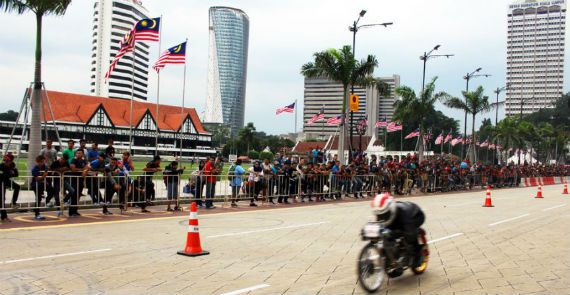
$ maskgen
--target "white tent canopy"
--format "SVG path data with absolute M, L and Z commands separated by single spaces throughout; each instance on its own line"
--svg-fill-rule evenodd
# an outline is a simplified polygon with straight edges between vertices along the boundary
M 521 153 L 520 158 L 520 163 L 523 164 L 524 164 L 526 160 L 526 163 L 533 164 L 540 163 L 529 153 Z M 519 159 L 519 155 L 517 154 L 516 154 L 511 157 L 507 159 L 507 164 L 514 163 L 514 164 L 518 164 Z

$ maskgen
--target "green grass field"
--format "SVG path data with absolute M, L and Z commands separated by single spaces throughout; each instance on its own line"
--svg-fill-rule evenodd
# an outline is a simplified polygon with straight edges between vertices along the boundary
M 17 166 L 20 176 L 26 176 L 27 174 L 26 163 L 26 159 L 19 159 L 17 162 Z M 194 163 L 193 165 L 189 162 L 183 162 L 179 163 L 179 167 L 186 167 L 185 174 L 189 174 L 193 171 L 197 169 L 199 163 Z M 135 172 L 142 172 L 142 170 L 146 165 L 148 161 L 144 161 L 134 161 L 135 167 Z M 224 163 L 224 167 L 222 175 L 226 175 L 230 166 L 228 163 Z M 243 168 L 247 170 L 251 167 L 251 164 L 247 163 L 242 165 Z M 170 162 L 168 161 L 162 161 L 161 168 L 166 167 Z

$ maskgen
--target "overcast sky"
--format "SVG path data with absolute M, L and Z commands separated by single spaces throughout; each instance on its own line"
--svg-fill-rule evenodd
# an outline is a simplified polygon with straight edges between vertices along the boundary
M 439 53 L 456 54 L 452 59 L 435 59 L 428 62 L 427 77 L 439 76 L 437 89 L 459 96 L 466 86 L 462 76 L 480 67 L 493 77 L 473 79 L 469 87 L 483 86 L 490 97 L 495 100 L 492 90 L 505 84 L 506 62 L 507 7 L 511 0 L 409 0 L 405 1 L 351 0 L 292 0 L 282 1 L 252 0 L 230 1 L 166 0 L 145 0 L 144 4 L 153 16 L 163 16 L 162 50 L 189 38 L 186 104 L 202 112 L 205 108 L 208 50 L 208 7 L 217 5 L 230 6 L 244 10 L 250 18 L 250 39 L 245 122 L 253 122 L 258 130 L 274 134 L 292 132 L 294 128 L 293 114 L 274 115 L 275 109 L 298 100 L 300 105 L 298 119 L 301 127 L 303 91 L 303 78 L 299 73 L 300 67 L 311 59 L 314 52 L 351 43 L 353 38 L 347 27 L 357 18 L 361 8 L 369 11 L 360 23 L 395 22 L 390 28 L 375 27 L 359 31 L 357 37 L 356 56 L 361 58 L 368 54 L 377 55 L 380 65 L 374 74 L 378 76 L 400 75 L 402 84 L 417 89 L 421 87 L 422 64 L 418 57 L 438 43 L 442 45 Z M 65 16 L 44 18 L 43 78 L 49 90 L 89 94 L 93 11 L 93 0 L 73 0 Z M 0 24 L 0 90 L 2 94 L 2 110 L 19 108 L 25 87 L 33 79 L 35 19 L 31 14 L 10 16 L 1 11 Z M 161 74 L 161 102 L 178 105 L 181 101 L 183 66 L 169 66 Z M 156 76 L 152 71 L 149 77 L 149 101 L 154 101 L 156 90 Z M 438 108 L 462 122 L 464 114 L 439 105 Z M 570 62 L 566 61 L 564 91 L 569 91 Z M 159 56 L 157 43 L 151 45 L 151 63 Z M 494 118 L 494 112 L 482 116 Z M 501 110 L 499 120 L 505 113 Z M 567 45 L 566 57 L 570 51 Z M 566 44 L 569 39 L 567 29 Z

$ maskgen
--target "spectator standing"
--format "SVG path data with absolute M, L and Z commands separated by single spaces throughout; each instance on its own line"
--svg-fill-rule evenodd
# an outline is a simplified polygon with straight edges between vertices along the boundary
M 113 157 L 105 167 L 105 183 L 106 181 L 105 190 L 105 201 L 103 205 L 103 215 L 113 215 L 108 209 L 108 204 L 111 204 L 115 192 L 118 196 L 121 210 L 125 210 L 127 209 L 125 197 L 127 188 L 126 180 L 121 168 L 118 165 L 118 160 Z
M 99 158 L 100 152 L 98 148 L 98 144 L 95 142 L 93 142 L 91 148 L 92 149 L 89 149 L 87 156 L 89 162 L 93 161 Z
M 88 192 L 92 199 L 93 204 L 109 205 L 105 204 L 105 200 L 101 197 L 100 190 L 100 181 L 98 177 L 99 173 L 103 173 L 105 169 L 105 160 L 106 156 L 103 154 L 99 154 L 95 160 L 89 161 L 89 170 L 88 174 L 89 176 L 86 181 Z M 106 210 L 102 211 L 105 215 Z
M 231 189 L 232 198 L 231 203 L 231 207 L 237 207 L 238 198 L 242 184 L 243 180 L 243 175 L 245 171 L 242 166 L 242 160 L 238 159 L 233 166 L 229 168 L 228 175 L 230 183 Z
M 154 201 L 156 196 L 155 187 L 153 180 L 154 173 L 162 171 L 161 167 L 160 169 L 161 160 L 160 156 L 156 155 L 157 156 L 154 156 L 153 160 L 147 163 L 145 168 L 142 169 L 145 173 L 146 194 L 147 200 L 152 201 Z
M 111 139 L 109 139 L 107 143 L 108 145 L 106 149 L 105 148 L 105 153 L 108 159 L 110 159 L 114 158 L 115 154 L 115 150 L 114 145 L 113 147 L 114 141 Z
M 203 188 L 205 185 L 204 173 L 203 171 L 205 166 L 205 162 L 203 160 L 199 160 L 198 168 L 192 173 L 192 177 L 194 178 L 195 187 L 194 198 L 199 208 L 203 208 L 202 197 L 203 192 Z
M 31 171 L 32 176 L 31 187 L 34 191 L 36 198 L 36 202 L 34 210 L 34 220 L 42 221 L 46 219 L 40 213 L 41 202 L 43 198 L 44 192 L 46 192 L 50 198 L 53 197 L 53 188 L 47 180 L 48 176 L 48 168 L 45 163 L 46 161 L 44 156 L 40 155 L 35 158 L 35 164 Z
M 53 142 L 51 139 L 47 139 L 46 142 L 46 147 L 44 148 L 40 151 L 40 155 L 44 156 L 46 163 L 47 166 L 51 166 L 56 160 L 57 162 L 57 151 L 53 146 Z
M 213 199 L 215 196 L 215 188 L 217 180 L 217 176 L 219 173 L 216 168 L 214 164 L 214 158 L 210 157 L 206 163 L 204 167 L 204 174 L 206 177 L 206 204 L 205 202 L 206 209 L 214 209 L 215 207 L 213 204 Z
M 178 169 L 178 161 L 171 161 L 170 165 L 166 166 L 163 173 L 163 177 L 167 191 L 167 198 L 168 200 L 167 211 L 177 211 L 180 209 L 178 205 L 179 189 L 180 180 L 180 176 L 186 168 L 182 166 L 182 169 Z M 173 210 L 171 207 L 172 200 L 175 200 L 175 206 Z
M 89 151 L 86 145 L 87 143 L 85 139 L 80 139 L 79 144 L 80 145 L 78 149 L 76 150 L 81 150 L 83 153 L 84 157 L 86 160 L 86 161 L 90 162 L 88 157 L 88 153 Z
M 75 154 L 74 145 L 75 144 L 74 140 L 70 139 L 67 143 L 67 147 L 62 153 L 63 155 L 67 155 L 68 160 L 71 165 L 71 161 L 75 158 Z
M 70 167 L 68 160 L 66 159 L 66 155 L 64 155 L 51 164 L 49 168 L 50 168 L 52 178 L 50 179 L 53 181 L 52 186 L 54 191 L 53 195 L 55 200 L 55 205 L 58 209 L 57 210 L 58 217 L 61 216 L 60 205 L 60 195 L 62 188 L 62 177 L 65 172 L 69 171 Z M 67 180 L 64 177 L 63 182 L 63 190 L 68 192 L 66 196 L 72 195 L 73 189 Z M 49 204 L 51 200 L 49 194 L 46 200 L 46 204 Z
M 6 197 L 6 191 L 9 187 L 14 191 L 12 196 L 11 203 L 12 208 L 19 208 L 18 201 L 21 186 L 11 179 L 19 176 L 18 170 L 14 162 L 14 157 L 12 153 L 8 153 L 4 156 L 3 161 L 0 165 L 0 177 L 2 188 L 1 190 L 2 194 L 2 201 L 3 207 Z
M 89 167 L 87 162 L 84 158 L 83 151 L 79 150 L 75 153 L 75 157 L 71 161 L 70 165 L 71 175 L 71 186 L 74 192 L 70 199 L 69 213 L 68 213 L 70 217 L 76 217 L 80 215 L 78 211 L 78 202 L 84 187 L 84 182 L 87 171 Z

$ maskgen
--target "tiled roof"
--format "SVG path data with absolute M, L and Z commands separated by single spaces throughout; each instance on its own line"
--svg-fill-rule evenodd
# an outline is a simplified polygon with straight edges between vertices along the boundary
M 326 145 L 326 141 L 321 141 L 305 142 L 299 141 L 292 150 L 292 152 L 298 154 L 302 154 L 307 153 L 315 148 L 319 149 L 323 149 Z
M 85 124 L 89 122 L 89 120 L 100 107 L 104 109 L 113 125 L 120 127 L 129 127 L 130 117 L 130 100 L 124 99 L 110 98 L 87 95 L 67 93 L 55 91 L 47 91 L 47 93 L 55 121 Z M 132 124 L 134 128 L 148 111 L 149 111 L 160 130 L 177 131 L 181 128 L 183 121 L 189 116 L 198 133 L 208 133 L 203 127 L 194 108 L 182 108 L 178 106 L 164 105 L 159 105 L 159 117 L 156 116 L 156 104 L 148 102 L 133 101 L 133 115 Z M 49 122 L 52 118 L 45 95 L 43 101 L 44 112 L 41 117 Z

